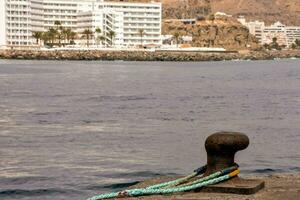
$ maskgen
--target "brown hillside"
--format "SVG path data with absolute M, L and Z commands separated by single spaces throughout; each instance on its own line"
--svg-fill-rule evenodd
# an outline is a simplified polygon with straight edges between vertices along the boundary
M 153 1 L 158 2 L 162 2 L 163 4 L 163 18 L 167 19 L 184 18 L 194 18 L 198 16 L 200 16 L 207 15 L 211 13 L 210 2 L 210 0 L 109 0 L 112 1 L 135 2 L 149 2 Z
M 300 0 L 154 0 L 157 1 L 161 1 L 163 4 L 163 18 L 193 18 L 204 15 L 208 14 L 212 11 L 213 12 L 222 11 L 235 16 L 244 15 L 247 19 L 251 19 L 264 20 L 268 24 L 272 23 L 276 21 L 280 21 L 286 24 L 291 25 L 300 25 Z M 124 0 L 122 1 L 141 2 L 148 2 L 152 0 Z M 119 0 L 111 0 L 114 1 L 121 1 Z
M 227 13 L 235 15 L 233 16 L 244 15 L 248 19 L 252 19 L 252 20 L 256 19 L 263 20 L 269 24 L 276 21 L 280 21 L 286 24 L 291 25 L 300 25 L 300 0 L 211 0 L 212 4 L 212 8 L 213 12 L 220 11 L 226 12 Z
M 163 6 L 163 17 L 166 18 L 195 18 L 195 17 L 207 15 L 211 13 L 210 0 L 162 0 Z
M 197 21 L 196 24 L 184 25 L 178 21 L 165 21 L 163 27 L 163 32 L 166 34 L 170 34 L 174 35 L 175 32 L 177 32 L 181 35 L 188 35 L 193 36 L 193 40 L 192 45 L 198 47 L 223 47 L 227 49 L 234 50 L 249 49 L 258 49 L 261 47 L 257 44 L 257 40 L 250 34 L 248 29 L 240 24 L 238 21 L 232 18 L 225 18 L 223 19 L 217 19 L 213 21 L 205 20 Z

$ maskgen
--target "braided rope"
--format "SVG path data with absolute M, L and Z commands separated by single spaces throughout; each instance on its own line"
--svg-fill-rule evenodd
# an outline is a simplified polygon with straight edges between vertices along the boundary
M 196 172 L 186 177 L 164 183 L 158 184 L 145 188 L 136 189 L 128 190 L 120 192 L 116 192 L 99 195 L 88 199 L 89 200 L 101 200 L 115 198 L 134 197 L 148 195 L 159 195 L 170 194 L 174 193 L 185 192 L 198 189 L 206 186 L 215 184 L 229 179 L 233 177 L 238 175 L 240 171 L 237 166 L 233 166 L 217 172 L 206 177 L 201 178 L 193 182 L 176 187 L 170 188 L 162 188 L 164 187 L 168 187 L 176 185 L 180 183 L 183 183 L 192 178 L 200 174 Z
M 208 166 L 205 166 L 201 167 L 195 170 L 194 171 L 193 173 L 185 177 L 181 178 L 171 181 L 163 183 L 162 183 L 147 187 L 147 189 L 156 189 L 166 187 L 170 187 L 179 185 L 187 182 L 191 179 L 196 177 L 197 176 L 202 174 L 206 171 L 207 167 Z
M 231 176 L 227 175 L 225 175 L 223 176 L 196 184 L 188 186 L 180 187 L 176 188 L 162 189 L 139 189 L 128 191 L 127 191 L 129 195 L 130 196 L 134 197 L 144 195 L 155 195 L 159 194 L 159 195 L 175 193 L 184 192 L 193 190 L 198 189 L 205 186 L 211 185 L 227 180 L 231 178 Z

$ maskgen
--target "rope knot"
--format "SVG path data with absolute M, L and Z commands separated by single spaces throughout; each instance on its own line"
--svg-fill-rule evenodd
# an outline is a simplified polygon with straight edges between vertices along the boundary
M 126 191 L 121 191 L 116 198 L 125 198 L 130 197 L 129 193 Z

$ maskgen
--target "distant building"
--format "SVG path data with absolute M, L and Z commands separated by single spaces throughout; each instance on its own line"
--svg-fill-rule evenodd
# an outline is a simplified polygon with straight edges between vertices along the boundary
M 262 44 L 268 44 L 272 42 L 273 40 L 273 38 L 277 38 L 277 42 L 279 45 L 288 46 L 288 38 L 286 32 L 286 26 L 279 22 L 276 22 L 270 26 L 266 26 L 263 31 L 263 35 Z
M 97 45 L 100 41 L 98 42 L 99 39 L 102 34 L 106 39 L 103 41 L 101 41 L 105 46 L 110 44 L 112 43 L 116 46 L 120 46 L 125 45 L 123 40 L 124 36 L 123 15 L 124 14 L 120 12 L 108 11 L 85 11 L 87 12 L 82 12 L 78 13 L 77 18 L 77 32 L 81 34 L 84 30 L 88 29 L 94 32 L 94 38 L 90 41 L 90 45 Z M 113 31 L 115 34 L 112 39 L 114 40 L 112 42 L 111 39 L 108 35 L 110 31 Z M 84 46 L 85 42 L 86 41 L 82 40 L 80 41 L 76 41 Z M 101 28 L 101 33 L 95 33 L 97 28 Z
M 245 26 L 248 27 L 250 34 L 254 35 L 258 40 L 261 43 L 263 43 L 263 38 L 264 32 L 263 34 L 265 27 L 265 23 L 260 21 L 254 21 L 246 22 L 246 19 L 244 17 L 240 17 L 239 19 L 238 17 L 238 21 Z
M 195 24 L 197 20 L 198 19 L 195 18 L 191 19 L 169 19 L 165 20 L 166 23 L 179 22 L 186 25 L 191 24 Z
M 286 29 L 286 33 L 288 41 L 288 45 L 290 46 L 295 43 L 296 39 L 300 39 L 300 26 L 287 26 Z
M 177 47 L 176 40 L 173 35 L 163 35 L 161 36 L 162 40 L 162 44 L 165 45 L 175 46 L 176 45 Z M 179 41 L 180 45 L 179 46 L 181 45 L 192 44 L 193 38 L 193 37 L 188 35 L 184 35 L 179 37 Z
M 185 35 L 187 36 L 182 36 L 181 38 L 184 43 L 192 43 L 193 39 L 193 37 L 191 36 Z
M 146 3 L 120 2 L 112 2 L 104 0 L 0 0 L 0 46 L 28 46 L 35 45 L 35 40 L 32 36 L 33 32 L 46 31 L 51 27 L 55 27 L 54 22 L 59 20 L 63 27 L 70 28 L 75 32 L 80 33 L 85 29 L 89 29 L 93 31 L 99 27 L 102 31 L 102 35 L 106 38 L 105 43 L 110 43 L 111 38 L 108 35 L 109 31 L 114 31 L 113 43 L 117 46 L 135 46 L 141 44 L 141 39 L 139 33 L 139 29 L 144 29 L 143 44 L 161 45 L 161 22 L 162 12 L 161 3 L 154 2 Z M 93 37 L 91 41 L 92 46 L 96 43 L 96 37 Z
M 296 39 L 300 39 L 300 27 L 296 26 L 286 26 L 283 24 L 279 22 L 277 22 L 269 26 L 265 26 L 265 23 L 260 21 L 253 21 L 247 22 L 244 17 L 238 17 L 238 21 L 245 26 L 248 27 L 250 34 L 254 35 L 259 41 L 262 44 L 268 44 L 272 42 L 273 38 L 277 38 L 277 43 L 280 45 L 286 46 L 290 46 L 294 43 L 295 43 Z
M 228 17 L 232 17 L 232 15 L 229 15 L 223 12 L 217 12 L 213 15 L 217 18 Z

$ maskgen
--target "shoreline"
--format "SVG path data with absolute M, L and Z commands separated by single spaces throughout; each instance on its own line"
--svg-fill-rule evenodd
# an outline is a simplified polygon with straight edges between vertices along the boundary
M 174 51 L 170 52 L 164 51 L 153 51 L 155 52 L 147 51 L 114 51 L 92 50 L 55 50 L 51 51 L 37 50 L 0 50 L 0 59 L 32 60 L 72 60 L 111 61 L 117 60 L 128 61 L 150 61 L 187 62 L 210 61 L 219 61 L 242 60 L 270 60 L 279 59 L 296 58 L 300 58 L 300 50 L 269 51 L 257 51 L 223 52 L 218 53 L 216 52 L 184 52 Z

